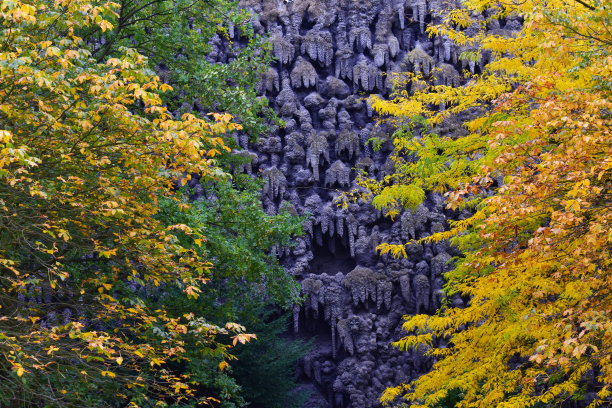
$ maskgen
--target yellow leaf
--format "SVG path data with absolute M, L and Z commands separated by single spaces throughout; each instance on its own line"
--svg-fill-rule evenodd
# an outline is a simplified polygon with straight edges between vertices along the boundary
M 55 47 L 51 46 L 53 47 L 49 47 L 46 49 L 46 53 L 48 57 L 59 56 L 60 56 L 60 52 L 59 48 Z
M 54 351 L 58 351 L 59 349 L 59 348 L 54 346 L 50 346 L 47 352 L 48 355 L 52 354 Z
M 0 130 L 0 142 L 3 143 L 10 143 L 12 140 L 12 134 L 10 131 L 6 130 Z
M 152 358 L 150 364 L 152 367 L 156 365 L 161 365 L 165 363 L 165 361 L 161 359 L 157 358 Z
M 100 21 L 99 25 L 103 32 L 108 31 L 106 30 L 111 30 L 113 29 L 113 25 L 109 22 L 105 20 L 101 20 L 103 21 Z

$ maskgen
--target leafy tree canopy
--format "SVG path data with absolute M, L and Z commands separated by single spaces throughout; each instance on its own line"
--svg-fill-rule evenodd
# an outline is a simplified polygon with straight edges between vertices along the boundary
M 294 386 L 293 376 L 295 364 L 303 352 L 303 343 L 280 339 L 280 335 L 287 327 L 286 319 L 276 319 L 271 315 L 279 313 L 276 305 L 289 306 L 299 301 L 299 288 L 295 280 L 278 263 L 276 249 L 289 245 L 292 237 L 302 232 L 300 219 L 286 212 L 274 216 L 264 213 L 260 200 L 261 181 L 251 179 L 249 175 L 235 174 L 232 179 L 204 183 L 203 197 L 191 203 L 189 208 L 181 210 L 173 200 L 160 200 L 161 210 L 156 216 L 166 225 L 182 224 L 188 226 L 191 234 L 207 237 L 197 243 L 186 233 L 178 234 L 181 245 L 192 249 L 213 263 L 207 281 L 197 298 L 186 298 L 177 287 L 147 296 L 146 301 L 153 309 L 163 307 L 171 317 L 192 313 L 197 316 L 205 316 L 210 323 L 222 324 L 227 321 L 239 322 L 257 335 L 256 347 L 247 349 L 238 341 L 234 359 L 219 372 L 216 365 L 222 362 L 195 342 L 187 341 L 184 347 L 190 362 L 181 366 L 181 370 L 200 382 L 199 391 L 217 396 L 222 408 L 257 404 L 261 399 L 282 401 Z M 258 377 L 269 386 L 263 393 L 253 392 L 253 387 L 244 387 Z
M 176 120 L 162 104 L 161 94 L 172 89 L 153 74 L 145 57 L 133 49 L 122 48 L 105 60 L 94 59 L 89 46 L 78 34 L 92 30 L 111 31 L 119 9 L 116 3 L 65 0 L 32 2 L 7 0 L 0 3 L 0 263 L 0 404 L 16 403 L 52 406 L 107 406 L 116 404 L 146 406 L 180 403 L 192 397 L 204 403 L 209 396 L 196 394 L 197 382 L 172 367 L 186 360 L 185 344 L 196 343 L 201 351 L 224 360 L 232 343 L 242 343 L 252 338 L 238 323 L 218 327 L 191 312 L 173 316 L 165 307 L 153 308 L 145 299 L 173 287 L 185 297 L 196 298 L 209 278 L 211 265 L 205 254 L 194 249 L 206 238 L 185 223 L 164 224 L 158 217 L 161 201 L 173 201 L 179 210 L 189 211 L 190 205 L 176 194 L 173 180 L 187 180 L 186 174 L 198 174 L 204 180 L 215 180 L 224 174 L 214 159 L 227 149 L 220 135 L 242 127 L 231 122 L 229 114 L 213 114 L 209 121 L 187 114 Z M 219 343 L 218 336 L 233 336 Z
M 392 100 L 373 99 L 374 108 L 401 126 L 395 136 L 396 173 L 381 182 L 361 179 L 376 197 L 375 204 L 392 214 L 419 201 L 427 190 L 445 192 L 449 209 L 471 209 L 472 215 L 459 221 L 449 221 L 450 230 L 430 236 L 422 241 L 451 239 L 465 254 L 447 276 L 446 295 L 458 294 L 470 299 L 467 308 L 444 308 L 435 316 L 419 315 L 408 319 L 404 327 L 409 334 L 395 344 L 402 349 L 426 343 L 436 360 L 432 371 L 411 383 L 388 389 L 381 400 L 387 404 L 402 394 L 413 406 L 430 407 L 451 399 L 456 407 L 506 407 L 557 406 L 569 398 L 587 399 L 591 406 L 611 404 L 612 378 L 612 277 L 610 273 L 612 240 L 611 183 L 612 91 L 612 9 L 609 1 L 535 0 L 516 2 L 468 0 L 459 8 L 442 11 L 442 25 L 429 27 L 431 36 L 446 36 L 466 50 L 462 57 L 476 62 L 487 56 L 490 60 L 481 75 L 466 74 L 464 87 L 437 85 L 426 75 L 405 75 L 410 87 L 399 86 Z M 464 137 L 442 137 L 437 132 L 448 120 L 464 119 L 469 134 Z M 486 27 L 519 16 L 523 27 L 509 36 Z M 380 251 L 398 256 L 405 255 L 404 245 L 383 244 Z
M 117 3 L 116 14 L 108 18 L 109 24 L 105 28 L 95 25 L 79 31 L 82 37 L 88 42 L 97 61 L 102 61 L 109 57 L 118 55 L 122 47 L 133 48 L 146 57 L 165 82 L 173 86 L 174 91 L 167 93 L 164 101 L 172 111 L 179 109 L 183 112 L 188 112 L 195 108 L 201 113 L 213 111 L 230 113 L 253 136 L 266 131 L 266 120 L 279 121 L 273 111 L 268 107 L 266 98 L 257 98 L 255 87 L 260 75 L 271 61 L 271 45 L 253 32 L 250 13 L 238 8 L 237 0 L 149 0 L 145 1 L 121 0 Z

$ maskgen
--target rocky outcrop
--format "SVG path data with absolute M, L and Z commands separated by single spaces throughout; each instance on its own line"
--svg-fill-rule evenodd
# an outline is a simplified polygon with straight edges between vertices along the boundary
M 429 195 L 423 205 L 413 211 L 406 210 L 392 221 L 368 204 L 360 201 L 342 210 L 332 203 L 341 191 L 354 187 L 354 179 L 360 170 L 376 177 L 392 173 L 395 165 L 387 158 L 393 147 L 390 136 L 393 131 L 382 124 L 375 124 L 367 95 L 390 96 L 392 72 L 410 71 L 431 75 L 436 84 L 455 85 L 461 81 L 460 70 L 467 69 L 477 73 L 487 56 L 480 63 L 462 61 L 457 57 L 465 50 L 457 48 L 446 38 L 430 38 L 425 32 L 426 26 L 436 20 L 431 11 L 454 6 L 451 2 L 431 0 L 241 0 L 241 6 L 251 11 L 256 32 L 270 37 L 273 53 L 277 59 L 262 77 L 258 89 L 287 125 L 261 136 L 257 145 L 238 137 L 242 156 L 254 159 L 240 169 L 251 174 L 262 174 L 266 184 L 263 191 L 263 202 L 267 213 L 276 213 L 282 205 L 301 215 L 307 215 L 306 236 L 298 239 L 295 247 L 284 251 L 281 260 L 287 269 L 301 281 L 305 304 L 294 307 L 294 329 L 296 337 L 316 337 L 314 350 L 303 359 L 299 375 L 305 389 L 316 390 L 307 406 L 338 408 L 363 408 L 379 406 L 378 399 L 385 387 L 412 379 L 428 370 L 431 364 L 422 348 L 409 352 L 400 352 L 389 345 L 402 336 L 401 317 L 406 314 L 431 313 L 444 301 L 442 274 L 450 268 L 449 260 L 457 253 L 446 243 L 407 245 L 408 258 L 399 260 L 378 256 L 375 249 L 380 242 L 403 243 L 445 229 L 447 216 L 462 216 L 445 212 L 441 196 Z M 515 22 L 509 20 L 490 28 L 505 36 Z M 462 299 L 452 299 L 452 305 L 461 307 Z M 368 140 L 374 140 L 381 148 L 376 151 Z

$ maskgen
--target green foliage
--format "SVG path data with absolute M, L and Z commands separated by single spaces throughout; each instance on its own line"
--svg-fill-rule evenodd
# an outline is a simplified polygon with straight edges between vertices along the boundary
M 215 395 L 216 397 L 213 406 L 217 408 L 230 408 L 245 407 L 247 404 L 242 389 L 235 379 L 231 368 L 226 368 L 222 371 L 218 368 L 219 360 L 198 352 L 198 348 L 193 344 L 189 344 L 187 354 L 190 358 L 189 362 L 181 368 L 184 372 L 189 373 L 192 380 L 197 381 L 200 385 L 198 392 L 203 395 Z
M 239 343 L 234 355 L 239 358 L 221 372 L 216 368 L 221 359 L 200 351 L 196 343 L 187 343 L 185 347 L 190 357 L 190 362 L 182 368 L 186 374 L 198 379 L 204 391 L 218 396 L 221 407 L 243 406 L 247 402 L 257 406 L 269 406 L 270 401 L 284 401 L 293 387 L 294 367 L 297 361 L 305 352 L 303 345 L 279 338 L 287 325 L 286 318 L 269 321 L 263 310 L 273 304 L 289 307 L 299 301 L 299 285 L 278 263 L 274 250 L 283 246 L 289 246 L 293 237 L 302 233 L 301 219 L 284 210 L 275 216 L 267 215 L 262 209 L 260 200 L 261 182 L 242 174 L 235 174 L 232 179 L 204 184 L 205 192 L 202 199 L 190 203 L 189 208 L 182 208 L 169 199 L 161 202 L 160 220 L 169 225 L 180 224 L 189 227 L 189 234 L 179 234 L 179 239 L 213 264 L 207 284 L 202 287 L 197 299 L 183 297 L 175 290 L 166 291 L 148 299 L 152 307 L 165 307 L 173 317 L 189 313 L 206 317 L 211 322 L 220 324 L 229 320 L 241 323 L 257 336 L 257 348 L 247 348 Z M 205 240 L 197 243 L 191 238 L 192 234 L 206 236 Z M 262 382 L 260 392 L 253 388 L 258 381 Z M 228 156 L 221 161 L 237 159 Z M 185 200 L 190 191 L 185 190 Z
M 286 332 L 289 322 L 289 315 L 284 315 L 280 317 L 268 317 L 269 313 L 264 313 L 254 325 L 249 325 L 250 330 L 258 335 L 257 342 L 242 345 L 234 351 L 238 360 L 232 364 L 233 374 L 252 408 L 301 408 L 308 395 L 294 391 L 296 386 L 295 380 L 297 361 L 308 352 L 310 345 L 299 341 L 291 341 L 281 336 Z
M 287 307 L 298 301 L 299 287 L 293 278 L 279 265 L 273 250 L 286 246 L 290 246 L 292 238 L 302 233 L 301 219 L 287 212 L 282 212 L 274 216 L 267 215 L 262 209 L 260 198 L 261 181 L 251 179 L 248 175 L 236 174 L 232 180 L 221 181 L 205 184 L 205 197 L 191 203 L 188 209 L 178 210 L 176 204 L 170 201 L 163 202 L 159 218 L 169 224 L 183 224 L 189 226 L 192 234 L 196 232 L 207 238 L 198 245 L 192 243 L 193 249 L 199 252 L 213 264 L 209 281 L 199 299 L 210 305 L 210 310 L 205 311 L 207 316 L 237 317 L 237 310 L 255 305 L 258 299 L 266 303 L 265 295 L 270 296 L 272 300 L 283 307 Z M 186 242 L 192 241 L 186 233 L 182 238 Z M 252 301 L 245 302 L 245 296 Z
M 366 142 L 366 146 L 369 142 L 375 151 L 379 151 L 386 140 L 385 138 L 380 137 L 376 136 L 376 137 L 369 138 Z
M 153 0 L 142 3 L 134 0 L 120 0 L 116 18 L 108 18 L 113 27 L 106 30 L 97 27 L 82 29 L 82 36 L 91 44 L 93 55 L 99 62 L 117 54 L 122 47 L 133 48 L 149 59 L 149 63 L 159 74 L 165 83 L 172 85 L 174 92 L 168 94 L 164 100 L 171 111 L 190 112 L 196 102 L 204 112 L 226 112 L 232 114 L 245 130 L 255 136 L 266 131 L 266 120 L 279 121 L 268 105 L 266 98 L 257 98 L 255 86 L 260 76 L 267 68 L 272 59 L 270 43 L 253 33 L 249 13 L 237 7 L 237 2 L 232 0 Z M 226 61 L 209 61 L 208 57 L 213 50 L 211 43 L 215 38 L 229 48 L 230 59 Z
M 411 185 L 395 185 L 384 187 L 381 192 L 371 201 L 375 208 L 379 209 L 393 207 L 397 207 L 414 209 L 421 204 L 425 197 L 423 189 L 415 185 L 409 184 Z

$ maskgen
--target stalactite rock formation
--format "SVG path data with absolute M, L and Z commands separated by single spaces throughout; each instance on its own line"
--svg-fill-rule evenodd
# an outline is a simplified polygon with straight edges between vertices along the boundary
M 428 0 L 241 0 L 240 5 L 251 12 L 255 32 L 269 37 L 276 60 L 262 76 L 257 88 L 285 123 L 285 128 L 274 128 L 254 143 L 239 136 L 240 154 L 246 161 L 239 169 L 250 174 L 261 174 L 265 182 L 261 200 L 267 213 L 277 213 L 282 206 L 299 215 L 307 215 L 304 234 L 291 249 L 279 249 L 282 264 L 301 282 L 305 303 L 294 308 L 294 337 L 315 338 L 313 350 L 300 363 L 299 376 L 303 388 L 314 392 L 304 407 L 353 408 L 379 407 L 378 399 L 385 387 L 415 378 L 428 370 L 432 365 L 423 348 L 403 353 L 389 345 L 402 336 L 401 317 L 406 314 L 431 313 L 444 301 L 443 276 L 452 266 L 451 259 L 459 254 L 447 243 L 410 244 L 406 246 L 407 258 L 398 260 L 376 254 L 375 247 L 382 242 L 405 243 L 445 229 L 448 217 L 462 217 L 444 209 L 442 197 L 431 193 L 422 205 L 412 210 L 407 209 L 392 220 L 365 202 L 351 203 L 347 209 L 339 208 L 332 202 L 339 192 L 355 187 L 354 179 L 361 170 L 375 177 L 391 174 L 396 169 L 388 157 L 393 148 L 389 125 L 377 124 L 367 97 L 373 94 L 388 98 L 392 89 L 391 74 L 403 70 L 431 75 L 435 84 L 456 85 L 462 81 L 461 72 L 465 69 L 478 72 L 486 62 L 486 56 L 478 64 L 462 61 L 458 57 L 463 50 L 453 45 L 448 38 L 430 38 L 425 31 L 428 24 L 437 22 L 434 12 L 442 7 L 457 7 L 452 1 Z M 517 23 L 510 19 L 489 28 L 507 36 Z M 230 49 L 219 37 L 213 45 L 217 57 Z M 448 121 L 439 132 L 458 134 L 457 122 Z M 448 301 L 454 306 L 462 307 L 464 299 L 454 297 Z M 380 144 L 380 149 L 374 149 L 372 141 Z

